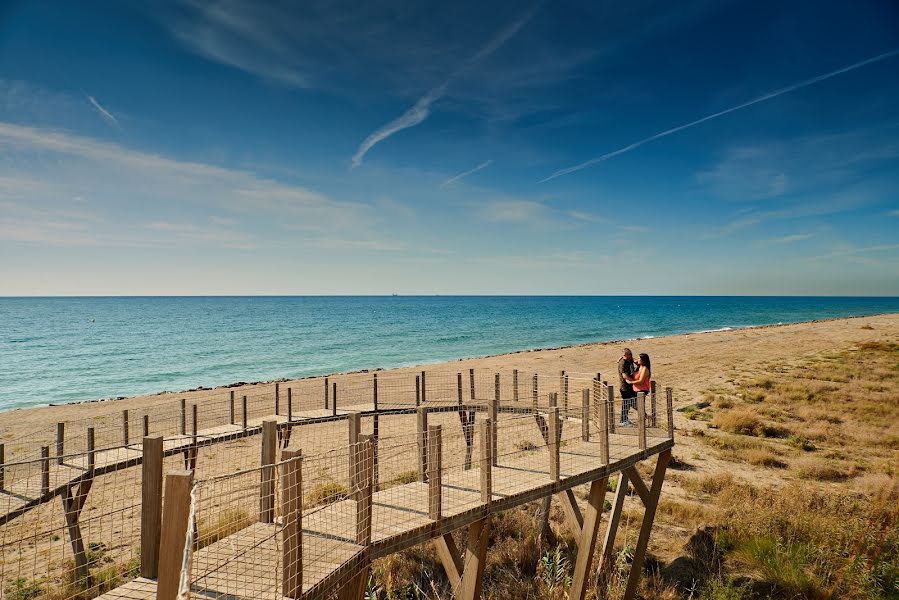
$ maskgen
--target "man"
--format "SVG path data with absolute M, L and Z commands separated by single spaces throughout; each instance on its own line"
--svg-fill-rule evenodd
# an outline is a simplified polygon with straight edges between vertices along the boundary
M 626 380 L 632 377 L 635 370 L 635 366 L 632 351 L 628 348 L 624 348 L 622 357 L 618 360 L 619 389 L 622 400 L 622 406 L 620 420 L 620 426 L 630 426 L 629 413 L 630 408 L 635 406 L 636 400 L 636 393 L 631 385 Z

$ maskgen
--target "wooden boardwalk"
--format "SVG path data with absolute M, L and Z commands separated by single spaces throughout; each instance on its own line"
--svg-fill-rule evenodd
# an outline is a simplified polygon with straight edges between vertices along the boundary
M 431 491 L 428 483 L 414 482 L 373 493 L 371 544 L 367 547 L 355 544 L 357 501 L 345 500 L 303 512 L 303 597 L 309 599 L 329 597 L 340 583 L 359 571 L 367 562 L 439 537 L 480 520 L 497 511 L 506 510 L 549 495 L 563 493 L 575 486 L 606 478 L 652 456 L 672 449 L 673 441 L 660 429 L 648 429 L 649 447 L 644 451 L 621 451 L 606 465 L 598 464 L 599 446 L 598 442 L 579 442 L 568 444 L 560 452 L 561 473 L 558 482 L 551 477 L 549 452 L 544 448 L 512 456 L 492 468 L 494 489 L 489 503 L 482 502 L 479 469 L 444 474 L 441 487 L 442 510 L 441 519 L 430 519 L 428 507 Z M 252 598 L 280 600 L 282 596 L 281 583 L 273 568 L 280 560 L 283 542 L 279 524 L 255 523 L 237 533 L 195 552 L 193 560 L 211 575 L 196 574 L 192 584 L 192 597 L 225 599 Z M 139 578 L 100 597 L 104 600 L 156 598 L 156 581 Z M 634 431 L 620 430 L 612 436 L 613 448 L 633 444 Z

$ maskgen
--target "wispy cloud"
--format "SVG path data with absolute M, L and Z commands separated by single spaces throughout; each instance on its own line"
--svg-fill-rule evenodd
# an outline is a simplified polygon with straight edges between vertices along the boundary
M 899 217 L 899 209 L 895 210 L 892 210 L 887 213 L 889 217 L 890 216 L 895 217 Z
M 478 214 L 481 219 L 489 222 L 510 223 L 523 223 L 541 221 L 547 221 L 550 217 L 550 210 L 542 203 L 530 200 L 495 200 L 482 203 L 478 208 Z
M 111 112 L 104 107 L 91 95 L 85 95 L 91 104 L 102 117 L 108 122 L 117 128 L 121 128 L 119 121 Z
M 426 119 L 430 114 L 432 104 L 444 96 L 450 84 L 459 76 L 493 53 L 519 31 L 531 18 L 536 10 L 535 6 L 498 33 L 465 62 L 456 69 L 444 82 L 428 91 L 425 95 L 418 99 L 415 104 L 399 117 L 389 122 L 373 132 L 361 143 L 352 159 L 351 168 L 356 168 L 361 164 L 366 154 L 376 145 L 399 131 L 418 125 Z
M 766 246 L 775 246 L 791 244 L 809 239 L 813 237 L 813 234 L 807 233 L 801 234 L 792 234 L 779 237 L 763 239 L 756 242 L 757 245 Z
M 806 79 L 778 89 L 737 105 L 711 114 L 681 125 L 668 129 L 592 159 L 557 171 L 538 182 L 543 183 L 581 170 L 603 162 L 616 156 L 630 152 L 648 143 L 674 134 L 726 115 L 778 97 L 868 65 L 888 59 L 899 54 L 899 48 L 897 48 L 827 73 Z
M 445 188 L 451 186 L 464 178 L 488 167 L 493 163 L 493 159 L 490 159 L 481 163 L 473 168 L 458 174 L 444 181 L 440 186 Z
M 845 257 L 851 257 L 868 254 L 888 252 L 892 251 L 899 250 L 899 244 L 882 244 L 863 247 L 853 247 L 849 246 L 822 255 L 807 257 L 802 260 L 810 262 Z
M 566 214 L 575 220 L 598 224 L 605 223 L 609 221 L 600 215 L 598 215 L 579 210 L 570 210 Z

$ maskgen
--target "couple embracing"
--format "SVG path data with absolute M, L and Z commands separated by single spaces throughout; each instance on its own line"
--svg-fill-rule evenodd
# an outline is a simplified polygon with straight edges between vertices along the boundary
M 629 418 L 630 408 L 636 408 L 637 393 L 643 392 L 648 394 L 650 391 L 651 369 L 650 357 L 645 353 L 640 353 L 635 361 L 632 352 L 629 348 L 625 348 L 622 356 L 618 362 L 619 388 L 622 400 L 621 420 L 620 425 L 625 426 L 633 425 Z

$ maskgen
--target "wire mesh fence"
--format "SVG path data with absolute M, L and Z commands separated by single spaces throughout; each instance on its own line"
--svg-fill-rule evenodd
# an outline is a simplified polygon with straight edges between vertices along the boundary
M 145 580 L 136 581 L 131 595 L 121 586 L 139 577 L 160 575 L 160 562 L 178 554 L 177 571 L 191 573 L 176 586 L 197 597 L 323 597 L 337 585 L 359 578 L 370 561 L 473 522 L 492 506 L 511 507 L 593 478 L 615 462 L 644 456 L 673 437 L 670 389 L 624 402 L 596 376 L 565 373 L 546 375 L 514 371 L 471 372 L 369 373 L 206 391 L 127 411 L 111 411 L 93 420 L 67 421 L 41 439 L 36 458 L 27 448 L 3 459 L 0 487 L 0 581 L 4 598 L 90 599 L 109 592 L 112 597 L 136 597 L 148 593 Z M 184 470 L 191 472 L 189 543 L 176 550 L 162 548 L 162 476 Z

